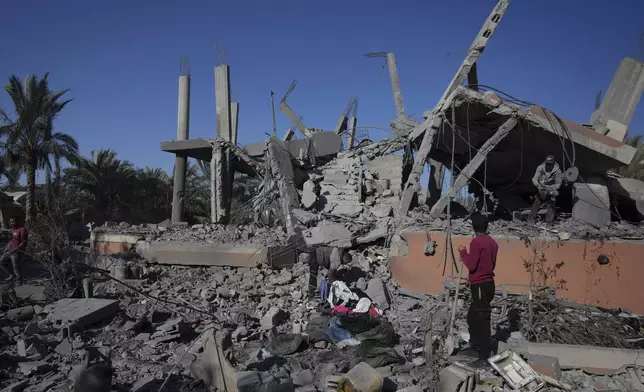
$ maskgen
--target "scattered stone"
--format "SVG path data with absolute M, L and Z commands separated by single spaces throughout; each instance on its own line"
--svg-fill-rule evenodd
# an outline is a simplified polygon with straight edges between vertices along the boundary
M 361 277 L 360 277 L 356 283 L 356 287 L 361 290 L 364 291 L 367 289 L 367 283 L 365 279 Z
M 27 355 L 27 350 L 25 341 L 22 339 L 21 339 L 17 341 L 17 349 L 18 355 L 22 357 L 26 357 Z
M 277 285 L 286 285 L 292 282 L 293 278 L 291 272 L 286 269 L 283 269 L 280 274 L 280 275 L 275 278 L 274 283 Z
M 37 334 L 39 331 L 39 326 L 37 322 L 34 322 L 30 323 L 25 327 L 24 332 L 25 336 L 29 336 Z
M 47 362 L 41 361 L 33 361 L 31 362 L 19 362 L 18 365 L 21 372 L 26 376 L 34 375 L 42 373 L 48 371 L 51 367 Z
M 24 300 L 28 300 L 40 302 L 48 300 L 45 294 L 45 286 L 28 285 L 26 284 L 22 285 L 15 286 L 14 290 L 17 298 Z
M 233 298 L 236 294 L 235 290 L 231 290 L 225 287 L 218 287 L 216 291 L 217 295 L 221 298 L 228 299 Z
M 315 343 L 314 342 L 314 347 L 318 349 L 326 349 L 327 347 L 327 342 L 325 341 L 319 341 Z
M 313 181 L 309 180 L 303 184 L 303 188 L 301 202 L 303 207 L 307 209 L 314 207 L 317 203 L 316 185 Z
M 330 363 L 321 363 L 316 366 L 314 373 L 314 385 L 320 390 L 326 390 L 327 382 L 327 377 L 332 376 L 337 372 L 336 364 Z
M 136 341 L 148 341 L 150 338 L 151 334 L 149 333 L 139 333 L 135 338 Z
M 370 211 L 376 218 L 386 218 L 390 216 L 392 212 L 392 206 L 390 205 L 379 205 L 371 208 Z
M 418 357 L 415 358 L 414 357 L 412 361 L 415 366 L 422 366 L 426 362 L 424 358 Z
M 398 309 L 403 312 L 406 312 L 420 307 L 420 302 L 416 300 L 412 299 L 407 299 L 396 309 Z
M 238 341 L 242 338 L 248 335 L 248 331 L 245 327 L 241 326 L 239 327 L 237 327 L 231 336 L 234 341 Z
M 306 369 L 301 371 L 294 374 L 293 373 L 292 379 L 293 377 L 293 383 L 297 386 L 301 386 L 312 385 L 314 381 L 313 371 Z
M 288 315 L 284 311 L 280 309 L 276 306 L 272 306 L 269 310 L 262 318 L 260 322 L 261 327 L 265 330 L 269 330 L 276 326 L 281 325 L 287 319 Z
M 72 353 L 73 351 L 73 346 L 69 339 L 63 339 L 57 346 L 55 349 L 55 352 L 61 355 L 67 355 Z

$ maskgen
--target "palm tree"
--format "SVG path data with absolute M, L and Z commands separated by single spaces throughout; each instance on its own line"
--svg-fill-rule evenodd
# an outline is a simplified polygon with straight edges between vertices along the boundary
M 25 76 L 24 82 L 14 75 L 10 77 L 5 89 L 11 98 L 14 108 L 14 112 L 12 116 L 7 112 L 0 109 L 0 120 L 3 124 L 0 128 L 0 136 L 4 138 L 3 152 L 12 158 L 15 167 L 26 173 L 27 181 L 26 214 L 28 223 L 33 221 L 35 217 L 35 194 L 36 170 L 43 170 L 47 173 L 54 171 L 60 171 L 61 160 L 73 161 L 78 154 L 78 145 L 74 138 L 64 133 L 53 133 L 53 123 L 57 116 L 71 100 L 60 100 L 69 90 L 53 92 L 49 89 L 48 80 L 48 73 L 42 78 L 32 75 Z
M 93 158 L 80 157 L 74 162 L 74 166 L 65 170 L 65 182 L 78 193 L 84 208 L 89 209 L 95 219 L 99 221 L 107 219 L 117 219 L 122 213 L 123 207 L 131 200 L 130 196 L 133 190 L 136 173 L 132 166 L 129 162 L 119 160 L 114 150 L 98 150 Z

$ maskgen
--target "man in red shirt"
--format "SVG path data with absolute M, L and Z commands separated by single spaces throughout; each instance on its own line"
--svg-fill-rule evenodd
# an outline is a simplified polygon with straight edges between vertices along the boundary
M 459 252 L 464 264 L 469 270 L 469 279 L 471 294 L 471 302 L 467 317 L 470 336 L 470 346 L 478 350 L 479 358 L 478 365 L 486 365 L 489 357 L 491 346 L 491 328 L 490 324 L 491 312 L 491 303 L 495 292 L 494 271 L 498 249 L 498 245 L 494 239 L 487 234 L 488 222 L 483 215 L 472 216 L 472 225 L 476 236 L 471 241 L 469 254 L 464 246 L 459 246 Z
M 5 266 L 10 260 L 13 268 L 13 274 L 8 272 L 7 282 L 14 279 L 21 282 L 20 268 L 19 264 L 27 245 L 28 234 L 26 229 L 21 225 L 16 217 L 11 217 L 10 222 L 12 228 L 10 241 L 7 245 L 3 254 L 0 258 L 0 266 L 7 272 Z

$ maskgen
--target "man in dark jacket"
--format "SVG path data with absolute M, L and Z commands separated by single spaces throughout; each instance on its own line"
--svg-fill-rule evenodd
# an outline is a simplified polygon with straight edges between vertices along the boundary
M 479 359 L 475 366 L 486 366 L 491 348 L 491 328 L 490 324 L 491 314 L 491 303 L 495 292 L 494 271 L 498 249 L 498 245 L 494 239 L 487 234 L 488 222 L 483 215 L 474 215 L 471 220 L 475 235 L 470 244 L 469 254 L 464 246 L 459 246 L 460 257 L 469 271 L 468 279 L 470 284 L 471 302 L 467 317 L 470 336 L 470 346 L 478 349 Z
M 314 252 L 310 253 L 308 262 L 310 271 L 309 272 L 309 280 L 308 295 L 310 299 L 315 297 L 315 293 L 317 289 L 318 280 L 317 280 L 320 267 L 327 268 L 327 274 L 326 274 L 329 285 L 333 282 L 336 272 L 342 264 L 347 264 L 352 261 L 352 257 L 348 251 L 335 247 L 317 247 Z
M 549 155 L 542 164 L 538 166 L 532 179 L 533 184 L 537 189 L 537 193 L 529 217 L 529 221 L 534 221 L 542 204 L 546 204 L 547 211 L 546 214 L 546 222 L 551 223 L 554 218 L 554 210 L 555 200 L 558 195 L 559 188 L 561 187 L 563 175 L 559 166 L 555 161 L 554 156 Z

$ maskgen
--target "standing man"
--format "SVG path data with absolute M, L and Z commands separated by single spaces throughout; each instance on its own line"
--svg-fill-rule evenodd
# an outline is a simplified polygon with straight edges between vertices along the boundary
M 463 263 L 469 270 L 468 280 L 470 284 L 471 302 L 467 317 L 470 336 L 470 346 L 478 350 L 479 358 L 473 365 L 478 367 L 487 366 L 487 362 L 491 349 L 491 303 L 495 292 L 494 271 L 498 249 L 498 245 L 494 239 L 487 234 L 488 220 L 482 215 L 476 215 L 471 218 L 475 236 L 470 244 L 469 254 L 462 244 L 458 249 Z
M 531 223 L 535 219 L 542 204 L 545 203 L 547 208 L 546 221 L 549 225 L 554 219 L 554 210 L 555 200 L 562 183 L 562 172 L 559 166 L 555 161 L 554 156 L 548 155 L 543 163 L 538 166 L 532 179 L 533 184 L 539 192 L 535 195 L 535 199 L 528 219 Z
M 9 263 L 10 259 L 13 269 L 13 274 L 9 272 L 8 273 L 7 281 L 16 280 L 21 282 L 20 266 L 20 262 L 27 245 L 28 234 L 26 228 L 20 224 L 17 217 L 10 218 L 11 232 L 11 237 L 10 241 L 7 245 L 3 254 L 0 258 L 0 266 L 7 272 L 5 265 Z
M 308 261 L 310 271 L 309 272 L 309 280 L 308 295 L 309 299 L 314 299 L 318 283 L 317 279 L 320 267 L 326 268 L 330 286 L 335 277 L 335 273 L 342 264 L 349 264 L 352 260 L 352 256 L 348 251 L 335 247 L 317 247 L 314 252 L 310 253 Z

